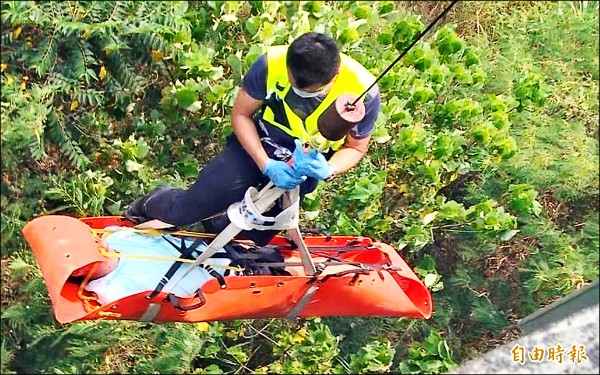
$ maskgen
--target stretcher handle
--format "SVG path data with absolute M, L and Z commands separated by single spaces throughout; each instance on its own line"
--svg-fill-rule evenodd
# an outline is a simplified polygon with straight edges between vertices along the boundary
M 179 301 L 179 299 L 174 293 L 169 293 L 166 299 L 177 309 L 183 311 L 188 311 L 196 309 L 201 307 L 207 302 L 199 288 L 195 293 L 194 297 L 199 299 L 199 302 L 191 305 L 186 306 L 182 306 Z

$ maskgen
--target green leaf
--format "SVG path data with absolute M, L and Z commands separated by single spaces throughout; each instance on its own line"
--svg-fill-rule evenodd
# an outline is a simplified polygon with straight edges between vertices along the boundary
M 388 45 L 392 43 L 393 39 L 393 35 L 389 33 L 383 32 L 379 34 L 377 38 L 378 42 L 384 45 Z
M 232 68 L 234 77 L 233 77 L 235 82 L 238 83 L 241 81 L 242 75 L 242 62 L 240 58 L 236 55 L 234 54 L 229 54 L 227 58 L 227 62 L 231 67 Z
M 452 200 L 447 202 L 439 208 L 440 219 L 444 219 L 457 222 L 462 221 L 466 219 L 467 212 L 463 205 Z
M 302 210 L 302 214 L 306 220 L 311 221 L 315 220 L 318 218 L 320 211 L 321 210 L 309 211 L 304 210 L 303 212 Z
M 382 144 L 387 142 L 392 138 L 390 134 L 389 133 L 387 128 L 383 126 L 378 126 L 373 133 L 372 138 L 376 143 L 378 143 Z
M 18 273 L 16 274 L 23 273 L 29 268 L 29 264 L 22 259 L 24 258 L 15 258 L 9 263 L 8 268 L 12 271 Z
M 384 14 L 390 12 L 394 9 L 394 2 L 392 1 L 378 1 L 379 8 L 379 12 L 380 14 Z
M 252 17 L 248 19 L 247 19 L 245 23 L 245 27 L 247 32 L 250 36 L 256 35 L 260 25 L 260 19 L 257 17 Z
M 196 92 L 193 91 L 188 89 L 182 89 L 175 94 L 175 99 L 176 97 L 177 102 L 181 107 L 186 108 L 193 104 L 196 100 L 198 96 Z
M 143 165 L 132 160 L 127 160 L 125 163 L 126 170 L 129 172 L 135 172 L 140 171 L 143 167 Z
M 498 237 L 500 241 L 506 242 L 513 238 L 520 230 L 516 230 L 512 229 L 514 230 L 506 230 L 499 233 Z
M 114 215 L 121 215 L 123 212 L 122 201 L 120 200 L 118 201 L 117 201 L 112 204 L 108 205 L 108 207 L 107 208 L 110 213 Z
M 465 59 L 465 65 L 468 67 L 475 64 L 479 64 L 480 61 L 478 56 L 475 53 L 473 48 L 471 47 L 470 47 L 465 49 L 464 57 Z
M 488 144 L 497 132 L 497 128 L 493 124 L 489 122 L 484 122 L 474 127 L 473 131 L 473 135 L 476 141 L 482 144 Z
M 214 364 L 211 364 L 204 368 L 204 372 L 208 374 L 224 374 L 224 372 L 218 365 Z
M 499 130 L 501 130 L 508 129 L 511 123 L 510 123 L 508 114 L 506 112 L 502 112 L 498 111 L 499 112 L 493 112 L 490 116 L 490 120 L 495 127 Z
M 147 142 L 142 138 L 140 138 L 136 143 L 136 155 L 139 160 L 144 159 L 148 154 L 150 150 Z
M 196 100 L 189 106 L 185 108 L 188 111 L 192 112 L 192 113 L 196 112 L 202 108 L 202 101 Z
M 424 226 L 428 225 L 430 223 L 434 220 L 438 213 L 438 211 L 434 211 L 427 214 L 423 217 L 422 222 Z
M 494 142 L 493 148 L 496 149 L 503 158 L 509 158 L 513 156 L 517 151 L 517 147 L 516 140 L 512 136 L 508 136 L 505 138 L 501 138 Z
M 360 38 L 360 34 L 358 32 L 356 28 L 345 28 L 340 34 L 338 38 L 341 43 L 344 44 L 356 41 Z
M 424 281 L 425 286 L 429 288 L 436 284 L 439 278 L 439 275 L 431 273 L 430 273 L 425 276 Z
M 441 340 L 438 345 L 438 352 L 440 357 L 445 360 L 452 360 L 452 357 L 450 349 L 446 340 Z
M 359 19 L 367 19 L 369 16 L 371 12 L 370 5 L 369 7 L 365 6 L 357 6 L 354 11 L 354 16 Z
M 421 270 L 423 275 L 434 272 L 436 268 L 436 263 L 432 256 L 428 254 L 425 254 L 421 260 L 419 261 L 417 269 L 421 272 Z
M 432 65 L 428 70 L 429 77 L 430 81 L 434 83 L 439 84 L 443 83 L 445 81 L 447 72 L 448 70 L 445 66 L 439 65 Z
M 427 360 L 422 362 L 421 366 L 423 370 L 424 373 L 439 373 L 444 372 L 445 368 L 441 360 Z
M 430 87 L 426 86 L 427 87 L 420 86 L 416 87 L 413 93 L 413 101 L 414 101 L 418 103 L 425 103 L 435 98 L 436 95 L 434 90 Z

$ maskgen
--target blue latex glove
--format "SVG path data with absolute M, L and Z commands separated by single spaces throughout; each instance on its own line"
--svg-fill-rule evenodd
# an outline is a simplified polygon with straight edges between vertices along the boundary
M 326 179 L 330 174 L 330 167 L 327 161 L 323 155 L 312 147 L 305 151 L 300 141 L 297 138 L 295 141 L 296 147 L 293 153 L 292 160 L 293 158 L 294 169 L 299 176 L 306 176 L 322 180 Z
M 297 186 L 301 184 L 304 180 L 292 167 L 285 162 L 277 160 L 270 159 L 266 165 L 263 174 L 269 177 L 276 187 L 283 189 L 292 189 Z

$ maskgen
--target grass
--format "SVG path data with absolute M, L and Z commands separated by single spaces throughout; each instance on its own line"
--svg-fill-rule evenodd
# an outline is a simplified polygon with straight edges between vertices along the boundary
M 490 246 L 464 237 L 455 246 L 462 259 L 459 273 L 451 273 L 445 278 L 447 289 L 437 295 L 437 309 L 453 310 L 452 316 L 459 316 L 462 308 L 493 316 L 504 311 L 509 321 L 499 333 L 493 326 L 481 327 L 467 314 L 460 323 L 446 320 L 454 332 L 453 346 L 462 362 L 518 336 L 517 321 L 545 305 L 598 278 L 598 192 L 599 188 L 598 115 L 598 4 L 588 2 L 584 8 L 579 2 L 464 2 L 462 12 L 452 13 L 450 21 L 458 23 L 458 29 L 472 44 L 480 46 L 489 73 L 487 90 L 497 94 L 511 93 L 515 88 L 515 79 L 526 74 L 540 74 L 549 90 L 547 100 L 542 106 L 529 108 L 513 116 L 511 131 L 520 149 L 515 156 L 505 161 L 495 176 L 485 176 L 467 185 L 465 199 L 469 200 L 484 196 L 496 196 L 511 184 L 529 184 L 535 188 L 544 210 L 540 216 L 519 217 L 521 232 L 508 243 L 497 246 L 496 251 L 482 250 Z M 473 293 L 490 298 L 494 305 L 488 306 L 473 298 Z M 490 344 L 482 347 L 482 337 L 486 337 Z M 486 280 L 478 277 L 487 272 Z M 465 292 L 465 288 L 472 288 L 471 294 Z

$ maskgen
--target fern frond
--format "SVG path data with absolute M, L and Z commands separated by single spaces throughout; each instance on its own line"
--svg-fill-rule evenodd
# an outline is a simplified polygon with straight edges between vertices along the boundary
M 128 5 L 130 6 L 133 4 L 127 4 L 128 2 L 115 1 L 113 5 L 112 9 L 105 22 L 110 22 L 121 21 L 126 20 L 128 15 L 131 14 Z M 140 4 L 134 4 L 137 8 Z
M 67 54 L 67 58 L 69 62 L 69 72 L 72 77 L 76 79 L 80 79 L 85 72 L 87 67 L 85 56 L 78 47 L 79 42 L 73 39 L 68 46 Z
M 104 101 L 104 92 L 99 90 L 91 89 L 81 89 L 79 90 L 75 90 L 73 94 L 73 98 L 77 100 L 81 105 L 85 105 L 89 106 L 93 108 L 96 107 L 101 106 Z
M 0 373 L 5 374 L 18 374 L 14 370 L 9 369 L 9 365 L 12 361 L 14 357 L 14 352 L 8 348 L 8 340 L 3 340 L 0 346 Z
M 181 50 L 175 48 L 161 36 L 153 33 L 147 34 L 140 34 L 139 39 L 142 44 L 148 48 L 148 52 L 154 50 L 163 52 L 163 56 L 172 56 L 176 60 L 182 59 L 183 55 Z
M 75 37 L 78 38 L 82 33 L 86 29 L 87 25 L 86 23 L 71 21 L 66 20 L 62 20 L 62 21 L 58 23 L 57 30 L 58 33 L 66 38 L 71 38 Z
M 41 48 L 42 52 L 34 59 L 32 66 L 40 77 L 44 76 L 48 71 L 55 61 L 57 57 L 57 43 L 55 39 L 56 35 L 56 30 L 54 30 L 52 34 L 42 42 Z
M 45 158 L 47 155 L 45 151 L 44 142 L 44 141 L 40 134 L 39 134 L 36 129 L 36 138 L 32 139 L 30 143 L 29 144 L 29 149 L 33 158 L 36 160 L 40 160 Z
M 127 96 L 122 86 L 117 80 L 112 77 L 108 77 L 105 84 L 106 90 L 106 97 L 107 101 L 117 106 L 122 106 L 127 104 Z
M 63 154 L 67 157 L 71 164 L 79 168 L 84 168 L 91 163 L 90 159 L 85 154 L 77 143 L 72 137 L 70 133 L 66 130 L 64 125 L 55 114 L 49 118 L 47 126 L 48 133 L 54 142 L 59 145 Z
M 60 72 L 53 71 L 48 74 L 47 82 L 53 89 L 57 93 L 64 93 L 69 92 L 75 90 L 78 86 L 77 80 L 67 77 L 66 77 Z
M 22 24 L 26 22 L 28 17 L 28 11 L 29 5 L 24 2 L 20 1 L 2 1 L 2 9 L 1 16 L 2 24 L 9 26 L 13 26 Z
M 110 74 L 117 79 L 122 87 L 133 90 L 135 83 L 135 75 L 123 60 L 121 54 L 118 52 L 113 52 L 105 57 L 106 67 Z

